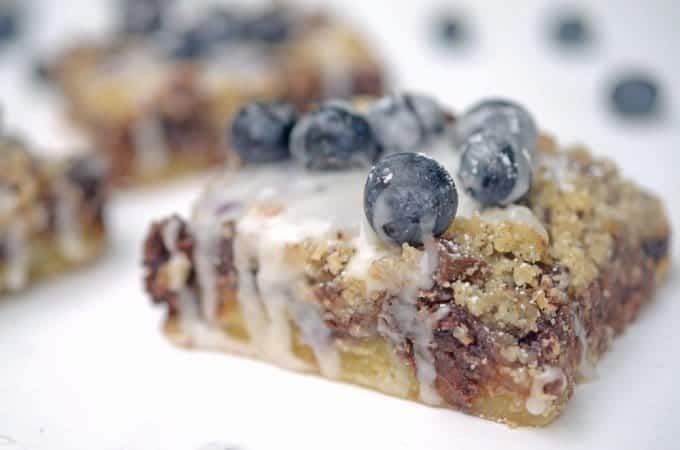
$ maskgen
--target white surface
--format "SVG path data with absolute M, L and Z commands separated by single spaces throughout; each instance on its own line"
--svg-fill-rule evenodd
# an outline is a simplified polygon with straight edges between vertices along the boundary
M 680 392 L 676 380 L 680 371 L 680 337 L 678 329 L 680 277 L 675 267 L 654 302 L 616 343 L 598 367 L 598 379 L 579 388 L 563 416 L 547 430 L 511 429 L 460 414 L 401 401 L 358 388 L 291 373 L 256 362 L 227 356 L 179 350 L 168 345 L 158 331 L 161 311 L 151 308 L 141 289 L 140 242 L 150 219 L 176 210 L 185 212 L 206 177 L 197 177 L 164 189 L 120 195 L 111 207 L 112 239 L 110 251 L 92 268 L 45 283 L 0 302 L 0 449 L 117 450 L 220 450 L 231 444 L 247 450 L 383 448 L 406 449 L 470 448 L 537 449 L 678 449 Z M 614 157 L 627 174 L 664 196 L 674 224 L 680 223 L 680 158 L 679 67 L 680 9 L 675 1 L 601 1 L 589 6 L 597 21 L 598 49 L 586 58 L 564 58 L 547 48 L 539 33 L 546 2 L 469 1 L 465 9 L 475 25 L 477 48 L 463 55 L 437 53 L 424 37 L 424 26 L 434 2 L 415 7 L 411 1 L 357 2 L 350 12 L 376 36 L 400 84 L 435 93 L 447 104 L 463 106 L 486 94 L 504 94 L 524 101 L 544 128 L 555 131 L 563 142 L 584 141 L 598 153 Z M 669 111 L 665 122 L 636 126 L 617 123 L 604 111 L 601 87 L 617 69 L 631 64 L 648 68 L 663 81 Z M 43 146 L 59 146 L 55 114 L 51 113 L 43 91 L 18 83 L 23 73 L 14 63 L 27 57 L 17 49 L 0 55 L 0 95 L 10 127 L 25 129 Z M 37 27 L 39 45 L 52 45 L 64 35 L 60 20 L 80 29 L 97 29 L 102 11 L 93 0 L 54 1 L 42 18 L 52 17 L 54 25 Z M 672 252 L 677 263 L 680 254 L 676 238 Z

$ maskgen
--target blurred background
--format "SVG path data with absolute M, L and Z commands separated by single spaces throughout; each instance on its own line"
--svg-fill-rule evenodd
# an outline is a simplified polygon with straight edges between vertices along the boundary
M 444 448 L 475 444 L 475 448 L 595 448 L 602 449 L 677 448 L 680 395 L 676 382 L 678 346 L 672 318 L 680 313 L 672 295 L 679 287 L 676 269 L 655 303 L 617 343 L 602 364 L 600 380 L 580 388 L 564 417 L 548 430 L 515 430 L 390 399 L 378 395 L 268 369 L 238 359 L 180 354 L 165 344 L 153 324 L 159 319 L 141 294 L 138 247 L 149 220 L 171 212 L 186 212 L 206 178 L 200 174 L 172 185 L 116 196 L 111 214 L 113 245 L 105 261 L 89 272 L 38 287 L 23 299 L 8 302 L 0 311 L 0 449 L 219 449 Z M 327 8 L 360 28 L 384 62 L 392 88 L 422 91 L 458 112 L 483 97 L 506 96 L 524 104 L 542 128 L 564 144 L 585 143 L 594 153 L 615 159 L 625 174 L 664 197 L 673 224 L 680 222 L 680 3 L 674 0 L 521 1 L 385 0 L 297 0 L 292 4 Z M 64 123 L 60 100 L 40 78 L 40 64 L 77 39 L 100 39 L 113 29 L 119 0 L 0 0 L 0 99 L 4 129 L 20 134 L 50 155 L 88 144 Z M 188 11 L 219 1 L 179 0 Z M 177 385 L 196 378 L 206 381 L 190 390 L 177 390 Z M 85 319 L 93 341 L 72 330 Z M 21 16 L 4 17 L 8 5 L 20 5 Z M 123 353 L 122 366 L 106 355 Z M 677 238 L 672 251 L 676 261 L 680 255 Z M 249 382 L 261 387 L 252 392 L 242 384 Z M 304 410 L 295 395 L 305 396 Z

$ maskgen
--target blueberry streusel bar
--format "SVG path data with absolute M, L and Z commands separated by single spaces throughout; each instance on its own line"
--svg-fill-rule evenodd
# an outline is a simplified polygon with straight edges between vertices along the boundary
M 6 136 L 0 136 L 0 293 L 21 289 L 32 280 L 63 271 L 91 260 L 101 252 L 105 241 L 104 215 L 107 187 L 105 167 L 102 161 L 92 156 L 76 156 L 59 161 L 42 159 L 33 155 L 20 140 Z
M 222 163 L 229 155 L 229 143 L 223 131 L 236 108 L 248 100 L 268 98 L 285 99 L 303 107 L 322 98 L 381 94 L 383 83 L 382 69 L 374 54 L 356 31 L 328 15 L 308 12 L 291 6 L 276 6 L 268 8 L 230 7 L 199 8 L 158 0 L 123 1 L 121 31 L 104 44 L 79 44 L 58 57 L 51 72 L 67 101 L 72 117 L 87 130 L 110 162 L 113 181 L 119 184 L 150 181 Z M 182 11 L 180 5 L 197 11 Z
M 306 371 L 514 425 L 539 426 L 553 422 L 573 394 L 577 381 L 588 377 L 598 359 L 648 300 L 668 263 L 669 224 L 659 200 L 620 175 L 612 161 L 596 158 L 583 148 L 562 148 L 539 132 L 527 110 L 507 100 L 485 100 L 456 118 L 426 96 L 403 94 L 350 104 L 330 101 L 300 116 L 290 104 L 261 102 L 244 106 L 232 124 L 232 139 L 245 167 L 212 183 L 197 203 L 189 220 L 176 215 L 152 224 L 143 250 L 147 293 L 167 310 L 164 331 L 178 345 L 228 351 L 264 359 L 288 368 Z

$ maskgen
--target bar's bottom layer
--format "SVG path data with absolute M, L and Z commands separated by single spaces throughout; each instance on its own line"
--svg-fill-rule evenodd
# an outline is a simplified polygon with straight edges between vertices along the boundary
M 212 169 L 225 163 L 226 158 L 216 155 L 214 149 L 197 147 L 192 149 L 172 150 L 168 152 L 167 160 L 155 166 L 149 167 L 133 167 L 127 170 L 125 174 L 119 174 L 115 181 L 118 185 L 127 187 L 132 186 L 143 186 L 164 183 L 175 179 L 180 178 Z
M 78 257 L 69 257 L 64 253 L 63 248 L 55 234 L 48 234 L 30 239 L 26 251 L 27 264 L 25 269 L 26 273 L 21 286 L 8 287 L 6 280 L 9 262 L 0 262 L 0 293 L 17 291 L 37 281 L 83 266 L 98 257 L 102 252 L 106 244 L 105 231 L 101 225 L 92 225 L 82 232 Z
M 287 357 L 279 357 L 269 349 L 263 352 L 251 343 L 239 306 L 236 302 L 231 302 L 228 308 L 223 308 L 218 325 L 210 325 L 197 318 L 187 320 L 178 316 L 167 316 L 162 329 L 171 342 L 181 347 L 220 351 L 263 360 L 287 369 L 317 374 L 330 378 L 327 374 L 323 374 L 311 348 L 302 341 L 294 323 L 289 322 L 292 330 L 290 349 L 296 360 L 291 362 Z M 393 396 L 416 401 L 421 401 L 415 370 L 396 354 L 392 345 L 381 337 L 359 340 L 336 342 L 339 359 L 339 368 L 334 379 L 372 389 Z M 466 413 L 514 426 L 545 426 L 558 416 L 570 396 L 565 388 L 563 395 L 555 400 L 554 407 L 547 415 L 534 415 L 528 412 L 525 406 L 526 398 L 518 393 L 508 391 L 484 392 L 479 395 Z

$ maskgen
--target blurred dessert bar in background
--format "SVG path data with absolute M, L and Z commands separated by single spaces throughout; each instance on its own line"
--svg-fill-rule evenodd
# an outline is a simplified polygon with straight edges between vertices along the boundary
M 61 53 L 50 67 L 50 75 L 67 101 L 70 117 L 89 134 L 110 164 L 112 181 L 117 184 L 132 184 L 157 180 L 193 170 L 218 165 L 229 157 L 229 144 L 225 131 L 232 114 L 238 106 L 249 100 L 268 98 L 285 99 L 304 109 L 311 103 L 323 98 L 381 94 L 384 82 L 381 64 L 363 38 L 351 27 L 324 12 L 308 12 L 288 4 L 255 7 L 251 5 L 202 7 L 163 0 L 121 1 L 119 29 L 105 43 L 79 42 Z
M 37 157 L 20 141 L 10 136 L 0 136 L 0 293 L 19 290 L 34 280 L 84 264 L 95 258 L 105 246 L 105 225 L 104 210 L 107 194 L 107 182 L 105 165 L 98 157 L 90 155 L 75 156 L 58 160 L 49 160 Z

